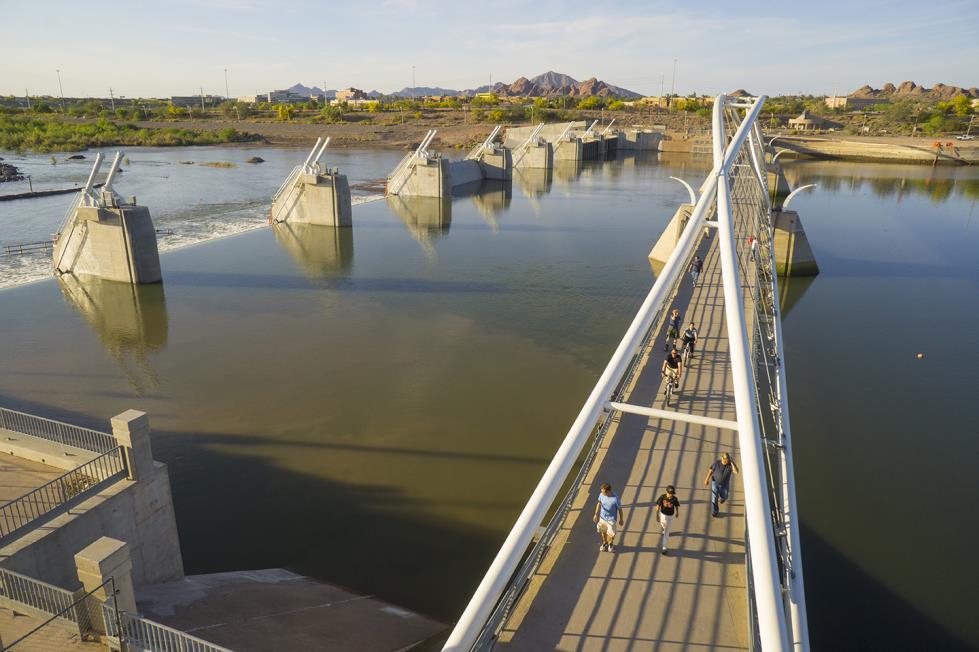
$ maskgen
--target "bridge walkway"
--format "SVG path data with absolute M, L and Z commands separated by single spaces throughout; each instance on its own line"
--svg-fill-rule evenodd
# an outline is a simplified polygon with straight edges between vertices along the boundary
M 618 414 L 618 423 L 613 425 L 554 542 L 500 634 L 496 648 L 507 650 L 632 650 L 747 649 L 749 644 L 745 544 L 744 500 L 739 476 L 734 476 L 731 494 L 718 519 L 710 516 L 710 490 L 702 484 L 708 466 L 726 450 L 739 462 L 737 432 L 629 414 Z M 669 409 L 731 420 L 736 419 L 724 309 L 721 268 L 715 231 L 699 244 L 705 263 L 699 286 L 693 289 L 687 276 L 673 305 L 680 308 L 685 323 L 696 322 L 700 336 L 698 355 L 684 375 L 678 398 Z M 600 483 L 607 481 L 620 496 L 627 515 L 616 553 L 599 552 L 599 541 L 592 518 Z M 645 353 L 644 365 L 628 392 L 626 403 L 663 408 L 663 385 L 660 377 L 665 333 L 661 331 Z M 661 531 L 655 517 L 655 500 L 672 483 L 682 504 L 669 541 L 669 557 L 660 554 Z

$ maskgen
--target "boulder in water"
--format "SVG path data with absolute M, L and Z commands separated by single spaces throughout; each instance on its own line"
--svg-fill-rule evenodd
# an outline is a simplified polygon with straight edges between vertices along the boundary
M 256 164 L 265 162 L 266 161 L 262 158 L 258 156 L 254 156 L 246 160 L 247 164 L 248 163 Z
M 82 160 L 86 158 L 84 155 L 80 154 L 75 154 L 67 157 L 66 156 L 66 160 Z

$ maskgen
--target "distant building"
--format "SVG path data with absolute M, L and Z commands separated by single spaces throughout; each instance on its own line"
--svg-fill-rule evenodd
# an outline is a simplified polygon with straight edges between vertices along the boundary
M 339 103 L 350 102 L 353 100 L 367 100 L 369 99 L 366 93 L 362 90 L 351 87 L 336 91 L 336 102 Z
M 788 128 L 805 131 L 835 128 L 842 126 L 837 123 L 832 122 L 811 114 L 808 110 L 804 110 L 798 117 L 788 120 Z
M 300 94 L 290 90 L 275 90 L 267 93 L 267 103 L 280 104 L 300 103 L 309 101 L 310 97 L 309 96 Z
M 863 110 L 876 105 L 884 104 L 888 104 L 889 100 L 885 98 L 872 98 L 845 96 L 830 96 L 825 99 L 826 106 L 831 109 L 838 109 L 854 111 Z
M 169 101 L 170 105 L 181 107 L 200 107 L 203 99 L 204 106 L 215 106 L 224 101 L 224 97 L 211 95 L 196 95 L 192 96 L 170 96 Z

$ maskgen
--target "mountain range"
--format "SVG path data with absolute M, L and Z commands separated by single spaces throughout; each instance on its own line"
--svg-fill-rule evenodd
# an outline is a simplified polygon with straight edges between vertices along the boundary
M 886 97 L 893 98 L 915 98 L 939 100 L 948 100 L 960 94 L 973 98 L 979 98 L 979 88 L 964 88 L 940 83 L 929 89 L 910 81 L 906 81 L 897 86 L 891 83 L 887 83 L 880 89 L 876 89 L 866 84 L 852 93 L 851 97 L 870 98 Z
M 630 99 L 642 97 L 640 93 L 613 85 L 593 77 L 584 81 L 579 81 L 565 74 L 549 71 L 531 78 L 521 77 L 510 84 L 498 82 L 491 86 L 485 85 L 473 89 L 457 90 L 438 87 L 408 87 L 386 94 L 373 90 L 367 93 L 368 97 L 377 98 L 385 95 L 398 97 L 427 96 L 437 95 L 470 97 L 478 93 L 491 92 L 503 97 L 548 97 L 571 96 L 584 97 L 588 96 L 615 97 Z M 287 89 L 304 95 L 321 94 L 332 100 L 336 96 L 336 89 L 325 90 L 315 86 L 311 87 L 298 83 Z

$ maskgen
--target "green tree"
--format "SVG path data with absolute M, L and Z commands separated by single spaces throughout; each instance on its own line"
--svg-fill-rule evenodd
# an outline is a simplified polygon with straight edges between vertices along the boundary
M 960 117 L 968 117 L 972 112 L 972 105 L 970 97 L 961 94 L 954 97 L 952 101 L 953 109 L 956 115 Z
M 282 103 L 275 106 L 276 117 L 280 121 L 290 121 L 295 111 L 295 106 Z
M 593 95 L 584 98 L 578 102 L 577 107 L 578 109 L 587 110 L 602 109 L 605 105 L 605 99 L 599 96 Z
M 608 104 L 607 108 L 612 111 L 622 111 L 625 107 L 625 103 L 620 100 L 616 100 Z

